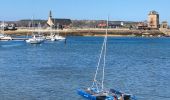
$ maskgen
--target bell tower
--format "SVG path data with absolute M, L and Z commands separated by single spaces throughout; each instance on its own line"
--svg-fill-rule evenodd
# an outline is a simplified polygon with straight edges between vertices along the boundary
M 52 13 L 50 9 L 49 16 L 47 23 L 50 27 L 53 27 L 54 25 L 52 18 Z
M 49 16 L 51 19 L 52 17 L 52 13 L 50 9 Z

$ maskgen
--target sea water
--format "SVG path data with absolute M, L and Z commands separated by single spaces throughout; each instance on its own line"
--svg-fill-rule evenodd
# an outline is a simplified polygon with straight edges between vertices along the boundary
M 59 41 L 53 42 L 47 41 L 42 44 L 36 45 L 26 44 L 25 41 L 7 41 L 9 42 L 1 41 L 0 44 L 0 100 L 85 100 L 78 95 L 77 96 L 76 90 L 82 88 L 90 87 L 92 83 L 103 41 L 103 37 L 67 37 L 66 45 L 64 41 Z M 128 37 L 108 37 L 107 50 L 105 76 L 104 87 L 108 89 L 112 88 L 135 95 L 138 100 L 170 100 L 170 38 L 150 38 Z M 101 69 L 99 73 L 98 79 L 101 80 Z M 100 69 L 103 68 L 100 65 Z

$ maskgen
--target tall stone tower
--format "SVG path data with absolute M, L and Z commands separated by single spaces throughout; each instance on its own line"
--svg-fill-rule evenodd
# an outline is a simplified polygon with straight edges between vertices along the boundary
M 49 17 L 47 23 L 50 27 L 53 27 L 54 25 L 52 18 L 52 12 L 50 10 L 49 15 Z
M 156 29 L 160 27 L 159 22 L 159 16 L 158 12 L 154 11 L 150 11 L 148 15 L 148 27 L 151 28 L 155 28 Z

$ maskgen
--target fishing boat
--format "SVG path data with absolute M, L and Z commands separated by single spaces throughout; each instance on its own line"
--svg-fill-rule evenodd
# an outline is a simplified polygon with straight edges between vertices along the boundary
M 39 30 L 39 31 L 37 35 L 36 36 L 34 32 L 32 38 L 30 38 L 27 40 L 26 41 L 27 43 L 34 44 L 39 44 L 45 41 L 45 37 L 41 35 L 40 31 L 41 27 L 40 22 L 38 26 Z
M 45 38 L 48 40 L 55 41 L 59 41 L 67 39 L 66 38 L 62 36 L 61 37 L 57 31 L 57 34 L 54 34 L 52 31 L 52 27 L 51 25 L 50 30 L 51 30 L 50 35 Z M 58 32 L 58 27 L 57 30 Z
M 39 44 L 43 42 L 44 42 L 44 38 L 40 36 L 33 35 L 33 37 L 28 39 L 29 40 L 26 40 L 27 43 L 34 44 Z
M 66 38 L 62 36 L 56 35 L 54 33 L 50 33 L 50 34 L 51 35 L 46 37 L 47 40 L 56 41 L 61 41 L 66 39 Z
M 84 98 L 88 100 L 136 100 L 134 96 L 132 94 L 128 94 L 123 92 L 118 91 L 114 89 L 108 89 L 104 88 L 105 71 L 106 59 L 107 40 L 108 26 L 108 21 L 107 19 L 107 24 L 106 33 L 104 39 L 104 43 L 103 41 L 102 47 L 99 58 L 97 65 L 96 70 L 92 84 L 93 85 L 88 88 L 84 89 L 78 89 L 77 91 L 78 95 L 79 95 Z M 98 74 L 99 70 L 99 69 L 101 66 L 102 64 L 102 77 L 100 78 Z
M 60 35 L 59 34 L 59 25 L 57 25 L 57 34 L 55 34 L 55 39 L 59 41 L 66 40 L 66 38 Z
M 55 34 L 55 39 L 59 41 L 67 39 L 65 37 L 61 36 L 58 34 L 56 36 Z
M 55 39 L 55 35 L 52 31 L 52 27 L 51 30 L 50 35 L 46 37 L 46 40 L 55 41 L 57 41 L 56 37 Z
M 53 34 L 54 33 L 50 33 L 50 34 L 51 35 L 46 37 L 47 40 L 56 41 L 61 41 L 67 39 L 65 37 Z

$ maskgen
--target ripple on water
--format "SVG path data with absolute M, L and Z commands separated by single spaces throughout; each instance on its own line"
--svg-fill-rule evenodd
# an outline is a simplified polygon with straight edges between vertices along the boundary
M 87 87 L 91 85 L 93 78 L 103 39 L 102 37 L 68 37 L 66 46 L 63 42 L 46 42 L 40 45 L 31 45 L 27 44 L 23 41 L 0 42 L 0 99 L 3 100 L 70 100 L 81 100 L 83 99 L 76 94 L 76 89 Z M 135 94 L 139 100 L 169 100 L 170 88 L 170 72 L 169 74 L 170 66 L 170 45 L 169 47 L 170 39 L 168 38 L 127 38 L 121 37 L 117 38 L 111 37 L 113 38 L 108 38 L 108 43 L 106 71 L 105 84 L 105 88 L 113 88 L 130 93 Z

